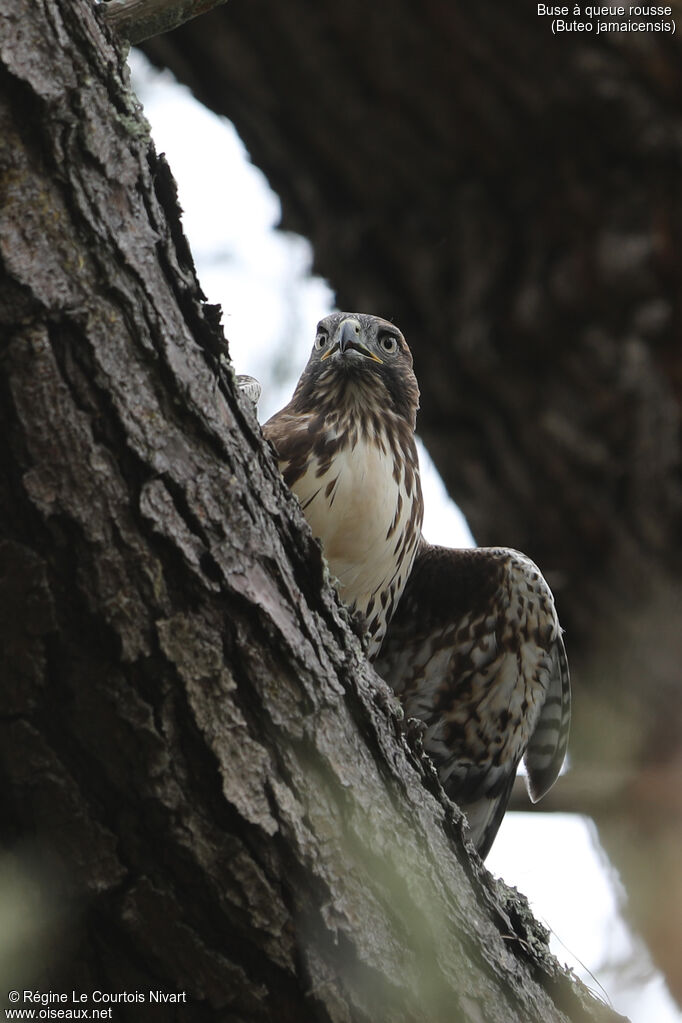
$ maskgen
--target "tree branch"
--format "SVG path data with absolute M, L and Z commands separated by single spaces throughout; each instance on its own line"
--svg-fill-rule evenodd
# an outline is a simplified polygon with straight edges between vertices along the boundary
M 226 2 L 226 0 L 105 0 L 97 9 L 113 30 L 133 45 L 154 36 L 173 30 L 185 22 L 201 15 Z

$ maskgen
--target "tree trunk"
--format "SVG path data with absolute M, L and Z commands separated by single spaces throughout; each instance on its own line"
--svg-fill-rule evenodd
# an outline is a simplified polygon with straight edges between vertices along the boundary
M 19 899 L 22 926 L 15 933 L 20 955 L 4 988 L 81 992 L 95 1008 L 97 990 L 114 997 L 116 1019 L 144 1019 L 154 991 L 183 1001 L 160 1008 L 157 1019 L 304 1020 L 611 1020 L 617 1018 L 560 970 L 522 900 L 493 881 L 462 843 L 460 815 L 444 797 L 429 765 L 409 744 L 395 701 L 368 666 L 329 585 L 319 552 L 261 437 L 253 412 L 235 392 L 215 309 L 204 305 L 179 222 L 173 180 L 153 151 L 117 54 L 89 4 L 75 0 L 15 0 L 0 16 L 0 315 L 2 324 L 0 618 L 3 665 L 0 716 L 5 896 Z
M 512 545 L 535 557 L 555 589 L 572 667 L 575 701 L 570 753 L 574 770 L 554 793 L 564 808 L 593 813 L 602 839 L 628 887 L 631 911 L 679 999 L 682 991 L 675 935 L 682 912 L 682 887 L 677 852 L 682 846 L 681 704 L 679 680 L 682 647 L 680 402 L 682 395 L 682 206 L 679 200 L 679 168 L 682 157 L 682 47 L 679 33 L 589 33 L 555 36 L 535 5 L 492 0 L 463 4 L 320 0 L 313 8 L 302 0 L 276 5 L 252 0 L 229 6 L 144 47 L 155 62 L 167 65 L 207 104 L 230 117 L 282 200 L 283 225 L 312 239 L 318 269 L 338 290 L 338 306 L 394 317 L 411 343 L 423 400 L 417 428 L 479 542 Z

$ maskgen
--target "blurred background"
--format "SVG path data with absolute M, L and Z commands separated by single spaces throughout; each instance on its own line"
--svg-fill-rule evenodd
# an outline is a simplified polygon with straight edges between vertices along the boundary
M 375 3 L 267 5 L 259 0 L 233 2 L 143 46 L 160 72 L 132 53 L 133 85 L 178 181 L 185 226 L 207 299 L 221 304 L 234 367 L 262 381 L 261 421 L 287 401 L 311 346 L 316 321 L 333 307 L 369 311 L 395 320 L 410 341 L 423 397 L 419 421 L 427 513 L 425 533 L 431 542 L 501 544 L 522 549 L 537 561 L 553 587 L 564 628 L 575 690 L 569 771 L 532 813 L 521 785 L 486 865 L 529 896 L 535 912 L 552 929 L 552 947 L 596 992 L 637 1023 L 680 1020 L 682 881 L 682 754 L 680 744 L 682 639 L 680 421 L 682 386 L 682 53 L 675 34 L 618 32 L 556 36 L 531 4 Z

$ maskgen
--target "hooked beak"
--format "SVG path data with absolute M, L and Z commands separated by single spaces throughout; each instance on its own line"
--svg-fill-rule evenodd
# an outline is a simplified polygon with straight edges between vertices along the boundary
M 360 324 L 355 318 L 348 318 L 341 323 L 337 337 L 338 339 L 320 359 L 324 361 L 338 351 L 342 356 L 347 350 L 355 351 L 364 356 L 369 358 L 378 363 L 383 364 L 383 361 L 359 340 L 361 329 Z

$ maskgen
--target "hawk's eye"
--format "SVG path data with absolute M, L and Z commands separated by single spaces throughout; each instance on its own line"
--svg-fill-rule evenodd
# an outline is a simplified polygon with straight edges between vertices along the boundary
M 396 352 L 398 345 L 397 340 L 395 336 L 386 334 L 380 338 L 380 344 L 385 353 L 392 354 Z
M 328 339 L 328 335 L 321 333 L 316 336 L 314 344 L 317 351 L 319 351 L 324 348 L 326 344 Z

